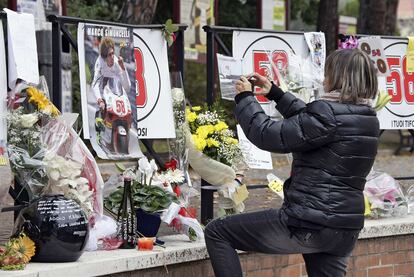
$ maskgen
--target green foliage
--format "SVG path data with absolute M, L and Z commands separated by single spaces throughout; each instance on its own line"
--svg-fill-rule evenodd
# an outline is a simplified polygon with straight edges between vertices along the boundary
M 122 7 L 122 1 L 110 0 L 72 0 L 67 2 L 68 15 L 83 18 L 102 20 L 111 21 L 117 21 L 117 18 Z
M 172 202 L 178 203 L 177 197 L 161 188 L 156 186 L 143 185 L 137 182 L 133 182 L 132 186 L 132 198 L 133 204 L 136 209 L 140 208 L 145 211 L 151 213 L 158 212 L 165 209 L 169 207 Z M 123 187 L 119 187 L 119 188 L 108 196 L 104 201 L 105 207 L 112 211 L 112 212 L 116 213 L 121 203 L 122 199 L 123 191 Z
M 295 20 L 302 19 L 303 22 L 309 25 L 315 25 L 317 21 L 319 6 L 319 0 L 293 0 L 295 1 L 291 1 L 291 20 Z
M 347 2 L 343 9 L 339 11 L 339 14 L 342 15 L 347 16 L 358 17 L 359 15 L 359 0 L 352 0 Z

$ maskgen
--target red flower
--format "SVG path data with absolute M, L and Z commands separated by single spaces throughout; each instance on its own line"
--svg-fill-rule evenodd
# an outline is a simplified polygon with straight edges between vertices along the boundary
M 171 170 L 175 170 L 177 167 L 177 161 L 175 159 L 171 159 L 171 160 L 165 163 L 164 166 L 166 170 L 171 169 Z
M 173 42 L 176 40 L 176 36 L 175 33 L 172 33 L 171 35 Z
M 179 209 L 181 210 L 177 213 L 180 215 L 184 217 L 186 217 L 186 212 L 185 207 L 184 209 L 183 207 Z
M 177 196 L 178 198 L 181 194 L 181 190 L 179 186 L 177 185 L 175 185 L 173 189 L 174 192 Z

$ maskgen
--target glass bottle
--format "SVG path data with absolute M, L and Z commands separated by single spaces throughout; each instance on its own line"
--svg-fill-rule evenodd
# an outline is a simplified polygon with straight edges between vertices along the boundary
M 123 244 L 119 247 L 125 249 L 130 249 L 135 247 L 136 243 L 136 230 L 135 215 L 135 211 L 132 199 L 131 178 L 124 175 L 124 187 L 121 205 L 120 205 L 117 216 L 118 228 L 119 228 L 118 233 L 119 238 L 123 240 Z

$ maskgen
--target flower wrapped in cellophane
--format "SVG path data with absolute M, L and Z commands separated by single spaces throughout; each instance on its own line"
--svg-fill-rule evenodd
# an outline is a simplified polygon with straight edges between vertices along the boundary
M 234 133 L 224 121 L 224 117 L 218 109 L 196 106 L 186 109 L 186 118 L 188 123 L 187 144 L 189 151 L 189 162 L 192 168 L 200 175 L 202 179 L 214 186 L 222 186 L 219 190 L 219 198 L 220 214 L 232 214 L 244 211 L 244 206 L 243 202 L 247 197 L 247 192 L 244 186 L 235 181 L 237 172 L 242 174 L 246 167 L 245 162 L 237 140 Z M 240 198 L 240 191 L 244 192 Z
M 171 89 L 175 129 L 176 136 L 175 139 L 168 139 L 170 159 L 177 163 L 173 166 L 183 171 L 186 183 L 191 186 L 191 182 L 188 171 L 188 149 L 186 139 L 187 139 L 186 134 L 187 129 L 186 122 L 186 115 L 185 106 L 186 108 L 185 96 L 180 72 L 172 72 L 171 75 Z
M 365 203 L 366 207 L 365 215 L 372 218 L 401 217 L 407 215 L 408 211 L 408 204 L 406 196 L 404 194 L 398 181 L 388 174 L 383 172 L 371 171 L 367 178 L 364 190 Z
M 25 204 L 43 195 L 54 195 L 61 194 L 77 202 L 88 217 L 92 228 L 96 218 L 103 214 L 102 196 L 103 181 L 95 159 L 72 126 L 78 116 L 71 114 L 61 115 L 57 108 L 52 104 L 45 93 L 40 89 L 21 84 L 9 96 L 9 108 L 7 120 L 8 130 L 8 143 L 7 147 L 11 166 L 14 176 L 16 193 L 14 197 L 18 203 Z

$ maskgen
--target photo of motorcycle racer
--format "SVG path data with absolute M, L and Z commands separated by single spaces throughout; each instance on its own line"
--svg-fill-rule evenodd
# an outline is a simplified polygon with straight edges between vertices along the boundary
M 97 135 L 97 143 L 102 146 L 105 151 L 109 153 L 115 153 L 128 154 L 129 130 L 131 123 L 131 106 L 126 92 L 130 91 L 131 83 L 122 58 L 115 55 L 115 44 L 112 38 L 108 37 L 103 37 L 99 47 L 99 55 L 95 63 L 94 72 L 94 77 L 92 83 L 92 87 L 97 101 L 98 109 L 95 116 L 96 120 L 95 124 Z
M 115 45 L 113 39 L 109 37 L 104 37 L 101 41 L 99 48 L 99 56 L 95 62 L 94 77 L 92 83 L 92 85 L 99 108 L 103 110 L 104 106 L 102 97 L 103 89 L 103 77 L 115 78 L 119 78 L 121 82 L 123 88 L 126 92 L 130 91 L 131 83 L 122 58 L 115 55 Z

